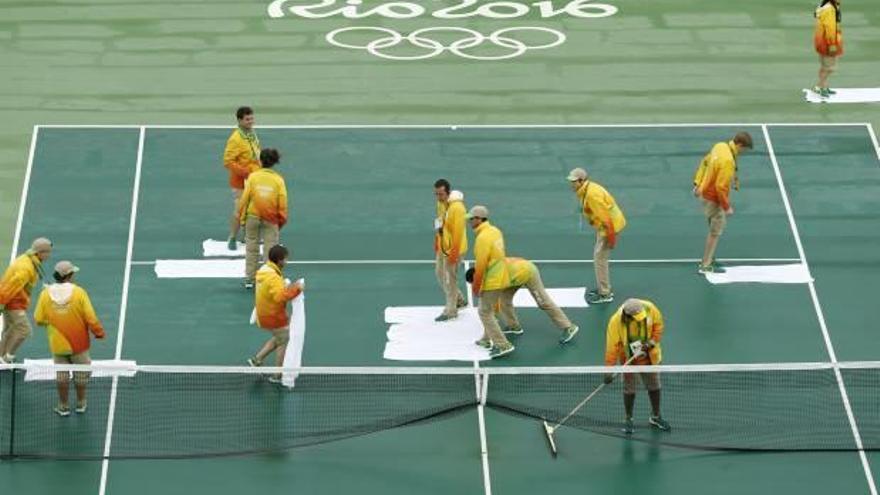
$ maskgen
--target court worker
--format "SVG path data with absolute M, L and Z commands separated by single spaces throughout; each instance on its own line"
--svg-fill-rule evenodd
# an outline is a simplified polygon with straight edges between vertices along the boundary
M 440 322 L 458 317 L 458 309 L 466 306 L 466 302 L 459 288 L 457 275 L 461 258 L 466 254 L 468 247 L 468 241 L 466 233 L 466 211 L 463 194 L 459 191 L 450 190 L 451 184 L 445 179 L 439 179 L 434 184 L 434 193 L 437 201 L 436 210 L 434 243 L 435 261 L 435 272 L 438 283 L 445 296 L 444 311 L 434 320 Z
M 239 214 L 239 204 L 244 188 L 245 182 L 249 175 L 260 168 L 260 141 L 254 129 L 255 121 L 254 111 L 251 107 L 243 106 L 236 109 L 237 128 L 232 131 L 226 143 L 223 155 L 223 163 L 229 174 L 228 182 L 232 193 L 233 206 L 229 221 L 228 250 L 235 251 L 237 247 L 236 243 L 240 228 Z
M 479 298 L 478 313 L 484 329 L 483 337 L 475 343 L 490 350 L 490 358 L 498 358 L 514 352 L 514 347 L 503 333 L 495 315 L 495 309 L 500 302 L 503 290 L 510 286 L 510 279 L 505 259 L 505 247 L 502 231 L 489 222 L 489 210 L 484 206 L 478 205 L 473 207 L 466 216 L 476 236 L 474 249 L 475 265 L 472 286 L 473 296 Z
M 0 363 L 13 363 L 18 350 L 31 334 L 32 330 L 26 313 L 31 304 L 31 294 L 38 280 L 43 280 L 43 272 L 42 265 L 51 256 L 53 245 L 49 239 L 41 237 L 34 240 L 28 250 L 13 261 L 5 272 L 0 282 L 0 309 L 3 319 L 3 331 L 0 337 Z

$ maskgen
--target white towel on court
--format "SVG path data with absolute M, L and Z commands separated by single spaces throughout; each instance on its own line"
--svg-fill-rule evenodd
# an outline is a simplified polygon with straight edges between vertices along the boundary
M 836 92 L 836 94 L 823 98 L 810 89 L 803 89 L 804 94 L 806 101 L 813 103 L 873 103 L 880 102 L 880 88 L 833 88 Z
M 483 331 L 476 308 L 464 308 L 459 311 L 459 316 L 452 320 L 440 323 L 434 321 L 435 317 L 444 311 L 442 306 L 418 306 L 416 307 L 388 307 L 385 311 L 386 322 L 391 324 L 387 334 L 388 339 L 383 355 L 387 360 L 430 361 L 448 360 L 455 361 L 479 361 L 489 359 L 489 351 L 474 344 L 482 337 Z
M 746 266 L 727 266 L 724 273 L 709 273 L 705 274 L 707 280 L 713 284 L 746 283 L 780 283 L 785 284 L 808 283 L 813 281 L 808 269 L 804 264 L 796 263 L 797 264 Z
M 131 377 L 135 375 L 136 362 L 128 360 L 93 360 L 91 364 L 93 370 L 91 376 L 93 378 L 105 378 L 114 376 Z M 52 368 L 54 363 L 53 359 L 24 359 L 23 364 L 26 370 L 24 382 L 56 380 L 55 372 Z

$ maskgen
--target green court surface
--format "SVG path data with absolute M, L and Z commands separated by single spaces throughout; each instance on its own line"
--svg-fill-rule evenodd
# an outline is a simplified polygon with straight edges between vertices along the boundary
M 385 306 L 438 304 L 440 296 L 431 266 L 432 182 L 442 174 L 464 191 L 467 204 L 486 204 L 505 235 L 508 254 L 538 260 L 546 285 L 560 287 L 592 285 L 592 233 L 581 225 L 564 175 L 573 166 L 583 166 L 613 193 L 630 220 L 613 255 L 612 276 L 619 302 L 632 295 L 654 300 L 665 314 L 664 364 L 815 362 L 873 360 L 872 301 L 880 289 L 880 224 L 875 213 L 880 205 L 880 158 L 865 125 L 759 125 L 742 126 L 372 127 L 276 127 L 259 129 L 263 146 L 279 148 L 291 198 L 291 220 L 281 239 L 294 253 L 288 273 L 308 279 L 308 329 L 303 360 L 305 366 L 421 366 L 427 363 L 383 361 Z M 488 479 L 482 467 L 479 416 L 473 411 L 449 419 L 281 453 L 200 460 L 0 461 L 0 478 L 11 493 L 36 493 L 63 488 L 68 494 L 149 493 L 158 479 L 167 493 L 190 493 L 208 486 L 218 495 L 292 487 L 309 493 L 487 493 L 505 494 L 615 492 L 693 493 L 698 485 L 719 493 L 869 493 L 868 469 L 880 469 L 876 454 L 839 453 L 733 454 L 654 446 L 570 429 L 559 430 L 562 455 L 553 461 L 535 422 L 486 410 Z M 153 269 L 156 259 L 200 259 L 203 239 L 224 239 L 230 198 L 219 156 L 229 128 L 140 126 L 108 128 L 42 126 L 36 130 L 18 247 L 43 234 L 55 241 L 54 260 L 71 259 L 82 268 L 77 280 L 89 290 L 109 336 L 93 345 L 93 357 L 135 360 L 140 364 L 240 366 L 266 336 L 246 323 L 253 297 L 234 279 L 158 279 Z M 752 133 L 756 148 L 738 161 L 742 188 L 734 197 L 735 208 L 718 255 L 741 263 L 808 262 L 815 284 L 712 286 L 695 273 L 706 229 L 700 206 L 689 193 L 693 170 L 710 145 L 742 129 Z M 580 366 L 602 364 L 605 323 L 616 305 L 567 311 L 583 330 L 572 346 L 559 347 L 545 317 L 534 309 L 519 310 L 526 332 L 504 366 Z M 116 405 L 98 388 L 84 428 L 102 441 L 108 406 L 121 416 L 138 408 L 133 398 L 121 396 Z M 20 353 L 23 357 L 45 357 L 46 339 L 39 328 Z M 856 418 L 872 406 L 853 402 Z M 46 420 L 48 429 L 59 421 L 46 409 Z M 640 394 L 637 412 L 648 407 Z

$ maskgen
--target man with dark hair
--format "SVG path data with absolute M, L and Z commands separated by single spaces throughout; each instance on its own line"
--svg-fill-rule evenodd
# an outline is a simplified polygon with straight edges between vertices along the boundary
M 246 262 L 245 288 L 252 289 L 259 259 L 260 242 L 262 239 L 264 252 L 263 261 L 265 262 L 269 250 L 279 242 L 279 231 L 288 221 L 288 195 L 283 177 L 272 168 L 280 161 L 280 154 L 276 149 L 268 148 L 261 151 L 260 156 L 262 168 L 251 174 L 247 181 L 240 200 L 238 216 L 240 224 L 245 226 Z
M 629 361 L 630 366 L 660 365 L 662 360 L 661 341 L 664 329 L 663 317 L 659 309 L 651 301 L 631 298 L 625 301 L 609 319 L 606 334 L 605 366 L 621 365 Z M 655 372 L 637 373 L 648 392 L 652 411 L 649 421 L 650 425 L 662 431 L 670 431 L 670 424 L 662 418 L 660 409 L 661 387 L 659 373 Z M 636 391 L 636 373 L 624 373 L 624 403 L 626 416 L 623 432 L 627 434 L 634 433 L 633 415 Z M 613 381 L 613 374 L 606 374 L 604 380 L 607 385 Z
M 699 273 L 721 273 L 725 271 L 716 261 L 714 256 L 718 241 L 726 225 L 727 216 L 733 215 L 734 210 L 730 200 L 731 184 L 735 190 L 739 190 L 736 159 L 747 149 L 753 149 L 752 137 L 746 132 L 738 132 L 730 142 L 717 142 L 702 160 L 695 174 L 693 182 L 693 194 L 703 200 L 705 213 L 709 228 L 705 244 L 703 258 L 698 269 Z
M 436 208 L 437 214 L 434 226 L 435 275 L 445 296 L 445 302 L 444 311 L 434 320 L 443 322 L 458 316 L 458 309 L 466 305 L 465 300 L 458 286 L 457 277 L 459 262 L 466 252 L 468 247 L 466 232 L 466 209 L 463 201 L 464 197 L 460 191 L 450 190 L 450 183 L 445 179 L 439 179 L 434 184 L 434 193 L 437 200 Z
M 10 363 L 14 362 L 16 352 L 31 334 L 31 326 L 26 313 L 31 301 L 31 293 L 38 280 L 43 279 L 42 265 L 50 256 L 53 248 L 52 241 L 43 237 L 35 239 L 32 243 L 31 248 L 17 258 L 8 267 L 0 280 L 0 310 L 3 320 L 3 330 L 0 339 L 0 364 L 6 362 Z
M 268 355 L 275 351 L 275 365 L 279 367 L 283 366 L 285 353 L 290 337 L 290 316 L 287 310 L 288 302 L 299 296 L 305 287 L 300 283 L 290 283 L 284 279 L 283 272 L 289 254 L 287 248 L 281 245 L 275 245 L 268 250 L 268 261 L 261 267 L 256 276 L 255 306 L 256 322 L 259 327 L 272 333 L 272 337 L 263 345 L 256 355 L 247 360 L 248 364 L 255 367 L 261 366 Z M 276 374 L 268 379 L 274 383 L 280 383 L 282 375 Z
M 245 181 L 251 173 L 260 168 L 260 142 L 253 128 L 255 122 L 253 108 L 244 106 L 237 109 L 236 116 L 239 126 L 232 132 L 227 141 L 223 156 L 224 167 L 229 170 L 229 184 L 231 188 L 234 202 L 229 224 L 228 248 L 233 252 L 236 248 L 236 241 L 239 231 L 239 219 L 238 214 L 239 204 Z
M 490 358 L 502 357 L 514 351 L 514 347 L 502 332 L 495 314 L 495 310 L 501 300 L 503 289 L 510 286 L 510 278 L 505 259 L 505 246 L 502 232 L 489 222 L 489 211 L 484 205 L 473 206 L 467 216 L 476 236 L 474 249 L 475 263 L 472 286 L 473 295 L 479 298 L 478 313 L 484 328 L 483 337 L 475 343 L 490 350 Z
M 87 292 L 73 283 L 74 274 L 80 270 L 69 261 L 61 261 L 55 265 L 53 276 L 57 283 L 46 286 L 40 295 L 34 314 L 35 324 L 46 327 L 50 350 L 55 364 L 68 364 L 85 365 L 92 364 L 89 353 L 90 343 L 90 333 L 102 340 L 105 336 L 104 329 L 94 310 Z M 56 375 L 56 385 L 60 401 L 54 410 L 60 417 L 70 416 L 69 397 L 70 372 L 60 370 Z M 78 371 L 73 373 L 76 392 L 76 412 L 81 414 L 86 412 L 86 388 L 90 374 L 86 371 Z

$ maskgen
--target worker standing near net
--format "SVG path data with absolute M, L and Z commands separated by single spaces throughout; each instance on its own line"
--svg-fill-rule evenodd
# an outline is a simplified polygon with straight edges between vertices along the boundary
M 240 200 L 239 219 L 245 230 L 246 254 L 244 287 L 252 290 L 254 283 L 254 279 L 260 259 L 260 243 L 262 242 L 264 252 L 262 260 L 266 262 L 268 251 L 279 243 L 280 229 L 288 222 L 288 195 L 284 179 L 273 167 L 280 161 L 280 154 L 276 149 L 268 148 L 260 152 L 261 168 L 250 175 Z
M 238 234 L 240 229 L 239 204 L 244 188 L 245 182 L 249 175 L 260 168 L 260 142 L 254 129 L 255 120 L 253 108 L 244 106 L 237 109 L 236 114 L 238 125 L 229 136 L 223 154 L 224 167 L 229 171 L 229 184 L 232 192 L 233 206 L 229 224 L 228 249 L 235 252 Z
M 3 330 L 0 339 L 0 363 L 13 363 L 17 351 L 30 335 L 32 331 L 26 312 L 30 305 L 32 292 L 38 280 L 43 279 L 42 265 L 51 255 L 53 245 L 50 240 L 41 237 L 34 240 L 30 248 L 11 263 L 0 280 L 0 309 L 3 319 Z
M 523 258 L 507 257 L 505 261 L 510 277 L 510 286 L 503 290 L 499 304 L 499 311 L 506 324 L 503 334 L 522 335 L 524 331 L 519 321 L 514 307 L 513 300 L 517 291 L 524 287 L 528 290 L 539 308 L 545 312 L 557 328 L 562 332 L 559 340 L 559 344 L 566 344 L 572 340 L 579 331 L 579 327 L 571 322 L 567 316 L 556 304 L 545 289 L 538 267 L 532 262 Z M 474 267 L 466 272 L 466 280 L 471 283 L 473 278 Z
M 826 98 L 837 93 L 828 86 L 828 78 L 836 69 L 839 57 L 843 54 L 843 38 L 840 26 L 841 18 L 840 4 L 839 0 L 822 0 L 815 11 L 814 47 L 819 56 L 820 67 L 818 73 L 818 83 L 812 90 L 821 97 Z
M 287 307 L 289 302 L 297 297 L 303 292 L 304 288 L 301 282 L 290 284 L 284 278 L 283 271 L 288 259 L 289 252 L 285 246 L 275 245 L 268 252 L 268 261 L 259 270 L 256 275 L 255 306 L 256 322 L 259 327 L 272 333 L 272 335 L 255 355 L 247 360 L 248 365 L 256 367 L 261 366 L 270 353 L 275 353 L 275 365 L 279 367 L 283 366 L 285 353 L 290 337 L 290 315 Z M 275 374 L 268 379 L 274 383 L 281 383 L 281 374 Z
M 445 179 L 439 179 L 434 184 L 434 193 L 437 201 L 436 206 L 437 215 L 434 228 L 435 273 L 439 284 L 445 296 L 444 311 L 434 320 L 440 322 L 449 320 L 458 317 L 458 309 L 467 305 L 458 285 L 457 274 L 460 261 L 468 249 L 468 242 L 466 232 L 466 211 L 463 194 L 459 191 L 451 190 L 451 184 Z
M 737 158 L 747 149 L 753 149 L 752 137 L 746 132 L 738 132 L 731 141 L 716 143 L 702 160 L 694 176 L 693 185 L 693 194 L 702 199 L 709 230 L 705 243 L 703 257 L 698 268 L 698 273 L 721 273 L 725 271 L 715 259 L 715 253 L 719 239 L 724 230 L 728 216 L 733 215 L 734 210 L 730 200 L 731 185 L 734 190 L 739 190 L 739 182 L 737 174 Z
M 50 350 L 55 364 L 65 364 L 86 365 L 91 364 L 90 353 L 90 333 L 99 339 L 106 337 L 103 327 L 97 316 L 86 291 L 81 287 L 73 283 L 74 274 L 80 270 L 69 261 L 60 261 L 55 266 L 53 276 L 56 283 L 46 286 L 41 293 L 34 314 L 35 324 L 46 327 Z M 59 401 L 54 410 L 58 415 L 65 417 L 70 415 L 69 398 L 69 384 L 71 372 L 60 371 L 55 374 Z M 76 412 L 81 414 L 86 412 L 87 406 L 86 389 L 90 374 L 86 371 L 74 371 L 73 376 L 76 392 Z
M 626 225 L 625 216 L 612 195 L 601 185 L 591 180 L 584 168 L 576 168 L 571 170 L 567 178 L 580 203 L 581 211 L 583 215 L 596 231 L 596 237 L 593 255 L 594 266 L 597 288 L 586 292 L 585 298 L 589 304 L 605 304 L 613 301 L 613 293 L 610 278 L 610 269 L 609 265 L 610 253 L 616 247 L 618 235 Z
M 497 320 L 495 313 L 504 289 L 510 286 L 510 279 L 505 259 L 505 247 L 502 231 L 489 223 L 489 210 L 484 206 L 478 205 L 473 207 L 466 216 L 476 236 L 474 249 L 475 265 L 472 286 L 473 295 L 479 298 L 478 313 L 484 328 L 483 337 L 475 343 L 489 350 L 492 358 L 504 356 L 514 351 L 514 347 L 504 335 Z
M 628 366 L 651 365 L 660 365 L 662 360 L 661 340 L 664 332 L 664 324 L 662 314 L 655 304 L 647 300 L 630 298 L 625 301 L 609 319 L 606 336 L 605 366 L 613 366 L 625 363 L 635 356 Z M 648 422 L 654 427 L 664 432 L 670 430 L 670 424 L 662 418 L 660 405 L 661 399 L 661 386 L 658 372 L 646 372 L 637 374 L 648 391 L 652 412 Z M 636 393 L 636 373 L 624 373 L 624 394 L 625 420 L 624 433 L 631 435 L 634 431 L 633 415 Z M 611 383 L 614 375 L 606 373 L 604 380 L 606 384 Z

